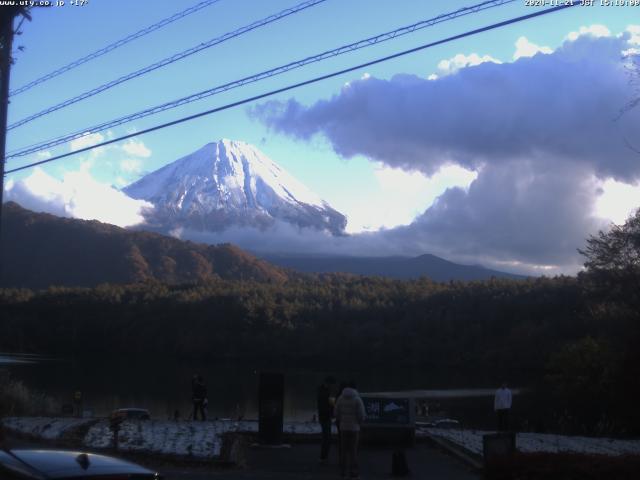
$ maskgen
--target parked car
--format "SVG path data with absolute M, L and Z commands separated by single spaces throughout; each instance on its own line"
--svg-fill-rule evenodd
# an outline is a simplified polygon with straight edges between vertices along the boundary
M 104 455 L 72 451 L 26 449 L 16 449 L 14 450 L 0 450 L 0 479 L 5 480 L 90 480 L 94 479 L 111 480 L 158 480 L 162 478 L 158 473 L 145 468 L 131 462 Z
M 150 420 L 150 414 L 147 409 L 137 408 L 122 408 L 112 411 L 110 418 L 113 420 L 121 421 L 134 419 L 135 420 Z
M 458 420 L 447 418 L 443 418 L 445 419 L 440 419 L 436 420 L 429 425 L 430 427 L 446 429 L 460 429 L 461 425 Z

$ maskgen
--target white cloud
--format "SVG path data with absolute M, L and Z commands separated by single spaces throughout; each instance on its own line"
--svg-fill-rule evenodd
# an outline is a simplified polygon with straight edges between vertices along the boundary
M 348 218 L 346 232 L 355 233 L 378 230 L 382 228 L 390 228 L 411 223 L 430 204 L 449 187 L 458 186 L 466 188 L 475 177 L 475 173 L 468 171 L 456 166 L 444 167 L 430 178 L 418 171 L 407 171 L 397 168 L 393 168 L 378 162 L 374 167 L 373 172 L 377 185 L 376 194 L 367 196 L 366 201 L 352 203 L 339 208 Z
M 144 158 L 149 158 L 153 152 L 140 140 L 131 139 L 122 144 L 112 144 L 90 150 L 88 154 L 90 159 L 94 159 L 104 154 L 108 151 L 112 152 L 123 153 L 129 156 Z M 113 131 L 108 131 L 105 136 L 100 133 L 94 133 L 86 132 L 84 135 L 69 142 L 69 147 L 70 151 L 75 151 L 98 144 L 113 137 Z M 129 167 L 134 165 L 130 162 Z M 138 171 L 136 170 L 126 170 L 129 171 Z
M 40 159 L 48 159 L 52 157 L 52 153 L 50 151 L 46 150 L 47 151 L 41 151 L 36 153 L 36 156 Z
M 16 202 L 26 208 L 36 211 L 51 213 L 55 215 L 90 220 L 96 220 L 124 227 L 135 225 L 144 221 L 142 214 L 144 209 L 153 208 L 150 203 L 140 200 L 133 199 L 109 185 L 98 182 L 91 175 L 87 167 L 65 174 L 62 180 L 58 180 L 49 175 L 39 168 L 35 168 L 31 175 L 21 180 L 8 182 L 5 189 L 6 200 Z
M 94 163 L 94 159 L 89 159 L 87 160 L 83 160 L 80 164 L 79 168 L 80 172 L 87 173 L 89 173 L 90 169 L 93 167 Z
M 517 39 L 515 44 L 516 50 L 513 56 L 513 59 L 516 60 L 523 57 L 532 57 L 538 53 L 549 54 L 553 51 L 550 47 L 544 46 L 540 46 L 530 41 L 526 37 L 522 36 Z
M 617 224 L 622 224 L 636 209 L 640 208 L 640 184 L 629 184 L 616 181 L 612 179 L 607 179 L 603 183 L 601 188 L 602 192 L 595 203 L 595 209 L 594 213 L 599 217 L 609 220 Z
M 467 188 L 476 177 L 476 173 L 455 165 L 444 166 L 430 178 L 418 171 L 407 171 L 397 168 L 392 168 L 378 162 L 374 169 L 374 174 L 381 193 L 374 198 L 369 198 L 365 204 L 357 204 L 344 211 L 348 218 L 347 231 L 353 233 L 396 227 L 400 225 L 408 225 L 429 206 L 433 203 L 435 199 L 449 188 L 456 187 Z
M 123 172 L 128 173 L 139 173 L 141 170 L 142 164 L 140 160 L 136 159 L 125 159 L 120 162 L 120 167 Z
M 433 174 L 444 164 L 455 163 L 470 170 L 476 170 L 487 162 L 496 163 L 526 158 L 543 152 L 547 158 L 557 157 L 560 162 L 568 158 L 593 167 L 600 178 L 633 179 L 640 176 L 640 164 L 636 154 L 625 147 L 624 138 L 638 138 L 638 125 L 635 120 L 640 111 L 631 111 L 618 122 L 613 122 L 628 99 L 628 78 L 620 63 L 620 52 L 627 43 L 621 39 L 602 39 L 586 36 L 572 42 L 566 42 L 552 54 L 535 56 L 526 62 L 514 62 L 497 65 L 486 63 L 434 81 L 410 75 L 397 75 L 389 80 L 371 78 L 365 82 L 354 81 L 349 90 L 307 107 L 292 99 L 287 102 L 267 102 L 252 110 L 273 129 L 300 139 L 310 139 L 317 133 L 323 134 L 338 154 L 346 158 L 361 155 L 389 166 Z M 590 78 L 589 84 L 579 85 L 586 74 Z M 578 120 L 581 128 L 574 128 Z M 553 125 L 553 129 L 540 127 Z
M 98 133 L 93 133 L 87 132 L 82 136 L 70 142 L 70 151 L 76 151 L 81 149 L 87 147 L 103 142 L 105 138 L 102 134 Z
M 628 40 L 627 42 L 630 47 L 622 52 L 624 56 L 635 56 L 640 55 L 640 48 L 634 48 L 640 46 L 640 25 L 629 25 L 626 29 L 620 36 L 624 35 Z
M 151 156 L 151 151 L 142 141 L 138 141 L 131 139 L 122 145 L 122 150 L 128 154 L 134 156 L 143 158 L 147 158 Z
M 629 25 L 626 29 L 626 31 L 629 36 L 629 38 L 628 43 L 632 45 L 640 45 L 640 25 Z
M 606 26 L 599 24 L 594 24 L 590 26 L 581 26 L 578 31 L 573 31 L 569 33 L 566 37 L 567 40 L 574 41 L 580 37 L 585 35 L 589 35 L 597 38 L 602 37 L 607 37 L 611 36 L 611 32 Z
M 458 54 L 450 59 L 441 60 L 437 67 L 441 74 L 442 75 L 448 75 L 456 72 L 463 68 L 479 65 L 483 63 L 490 62 L 498 64 L 503 62 L 488 55 L 480 56 L 476 53 L 469 54 L 471 55 Z
M 129 183 L 127 180 L 120 176 L 117 176 L 115 180 L 115 185 L 121 188 L 125 186 Z

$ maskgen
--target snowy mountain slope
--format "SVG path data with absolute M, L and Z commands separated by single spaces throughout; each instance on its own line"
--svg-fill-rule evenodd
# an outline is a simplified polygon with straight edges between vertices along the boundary
M 337 234 L 343 234 L 347 219 L 251 144 L 224 139 L 204 146 L 199 150 L 153 172 L 125 188 L 124 192 L 132 198 L 147 200 L 155 206 L 154 211 L 147 214 L 147 221 L 151 226 L 168 231 L 179 227 L 205 231 L 219 231 L 234 225 L 266 227 L 279 219 L 300 227 L 311 227 Z

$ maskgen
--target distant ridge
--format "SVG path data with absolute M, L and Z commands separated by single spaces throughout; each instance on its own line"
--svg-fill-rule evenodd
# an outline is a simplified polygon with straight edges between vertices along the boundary
M 31 212 L 12 202 L 3 205 L 3 231 L 0 247 L 0 258 L 2 262 L 1 287 L 45 288 L 52 285 L 61 286 L 93 286 L 103 283 L 131 283 L 155 280 L 171 284 L 222 279 L 249 280 L 280 283 L 288 280 L 288 273 L 282 268 L 273 266 L 230 244 L 213 246 L 184 241 L 155 233 L 129 230 L 96 221 L 89 221 L 57 217 L 49 214 Z
M 385 257 L 324 256 L 320 255 L 309 255 L 263 254 L 255 254 L 273 264 L 307 273 L 334 273 L 338 272 L 369 276 L 380 276 L 398 279 L 412 279 L 424 276 L 436 281 L 465 280 L 482 280 L 492 278 L 524 279 L 524 276 L 489 269 L 479 266 L 473 266 L 457 264 L 428 253 L 417 257 L 403 257 L 399 256 Z
M 57 217 L 53 215 L 29 211 L 10 201 L 4 205 L 2 242 L 0 246 L 0 259 L 2 263 L 1 287 L 31 288 L 36 289 L 52 286 L 78 286 L 91 287 L 103 283 L 129 283 L 156 281 L 172 284 L 227 279 L 282 283 L 293 277 L 300 278 L 300 273 L 346 273 L 368 276 L 379 276 L 397 279 L 410 279 L 424 276 L 436 281 L 465 280 L 481 280 L 493 277 L 517 279 L 525 277 L 475 266 L 460 265 L 429 254 L 413 258 L 405 257 L 363 257 L 269 254 L 250 254 L 233 245 L 225 244 L 215 246 L 185 241 L 153 232 L 128 230 L 100 222 Z

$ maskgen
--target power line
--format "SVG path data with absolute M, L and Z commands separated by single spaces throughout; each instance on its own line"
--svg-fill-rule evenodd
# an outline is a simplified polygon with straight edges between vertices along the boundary
M 72 62 L 36 79 L 21 87 L 17 88 L 10 92 L 10 96 L 17 95 L 73 69 L 81 65 L 99 57 L 124 45 L 172 23 L 200 10 L 219 2 L 221 0 L 206 0 L 197 4 L 125 37 L 85 56 Z
M 134 137 L 186 122 L 268 97 L 348 73 L 433 47 L 467 37 L 537 17 L 555 12 L 578 5 L 578 1 L 546 9 L 510 19 L 422 45 L 351 67 L 317 77 L 244 99 L 169 122 L 154 126 L 141 131 L 129 134 L 47 159 L 32 163 L 6 171 L 6 175 L 57 160 Z
M 16 122 L 8 126 L 8 130 L 16 128 L 43 116 L 51 113 L 86 99 L 120 84 L 148 73 L 183 59 L 201 51 L 253 30 L 269 24 L 296 13 L 326 1 L 327 0 L 307 0 L 297 5 L 284 10 L 236 30 L 202 43 L 133 72 L 125 75 L 52 106 Z
M 67 142 L 83 136 L 88 132 L 95 133 L 174 108 L 265 79 L 314 63 L 377 44 L 450 20 L 513 2 L 517 0 L 490 0 L 441 15 L 362 40 L 330 50 L 299 60 L 238 80 L 218 86 L 128 115 L 46 141 L 31 145 L 10 153 L 6 158 L 13 158 L 23 156 L 50 148 Z

